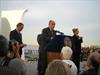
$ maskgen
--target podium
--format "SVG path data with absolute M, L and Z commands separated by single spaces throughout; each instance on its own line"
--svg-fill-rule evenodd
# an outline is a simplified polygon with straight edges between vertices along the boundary
M 64 39 L 65 37 L 69 37 L 70 36 L 62 35 L 56 35 L 52 40 L 47 46 L 46 48 L 47 54 L 47 63 L 51 63 L 50 62 L 56 59 L 61 59 L 60 54 L 62 49 L 65 45 L 64 44 Z
M 47 56 L 48 62 L 49 63 L 54 60 L 57 59 L 61 59 L 60 54 L 61 53 L 55 52 L 47 52 Z

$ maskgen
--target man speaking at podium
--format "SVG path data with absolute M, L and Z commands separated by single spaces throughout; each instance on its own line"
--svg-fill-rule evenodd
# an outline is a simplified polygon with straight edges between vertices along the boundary
M 48 43 L 55 37 L 56 33 L 55 29 L 54 31 L 55 25 L 55 21 L 53 20 L 49 20 L 48 27 L 47 27 L 42 30 L 42 35 L 41 33 L 43 40 L 42 38 L 42 42 L 43 43 L 39 44 L 39 53 L 38 66 L 38 75 L 44 75 L 47 64 L 47 53 L 45 49 Z

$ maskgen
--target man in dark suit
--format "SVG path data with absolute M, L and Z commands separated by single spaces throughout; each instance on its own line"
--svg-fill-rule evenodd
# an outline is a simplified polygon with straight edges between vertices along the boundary
M 27 45 L 23 44 L 22 39 L 22 34 L 20 33 L 23 29 L 24 28 L 24 24 L 22 23 L 18 23 L 15 30 L 11 31 L 10 34 L 10 40 L 17 40 L 15 41 L 19 42 L 20 45 L 19 54 L 21 58 L 22 52 L 22 48 Z
M 78 69 L 79 72 L 80 66 L 80 60 L 81 48 L 81 44 L 83 41 L 82 37 L 79 36 L 79 32 L 78 28 L 74 28 L 72 29 L 74 36 L 73 34 L 72 40 L 73 38 L 73 48 L 74 46 L 73 51 L 73 61 L 76 65 Z
M 49 27 L 47 27 L 42 30 L 42 35 L 41 33 L 42 37 L 42 42 L 43 43 L 39 44 L 39 53 L 38 66 L 38 75 L 44 75 L 47 64 L 47 54 L 46 49 L 45 49 L 49 42 L 55 37 L 56 33 L 56 31 L 54 29 L 55 25 L 55 21 L 54 20 L 50 20 L 48 26 Z

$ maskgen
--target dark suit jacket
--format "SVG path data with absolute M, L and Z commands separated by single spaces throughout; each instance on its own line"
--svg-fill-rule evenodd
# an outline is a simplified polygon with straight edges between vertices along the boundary
M 56 31 L 54 29 L 52 33 L 49 28 L 50 27 L 47 27 L 42 30 L 42 34 L 38 35 L 37 42 L 38 40 L 39 46 L 39 52 L 43 52 L 44 54 L 45 50 L 45 49 L 47 45 L 51 40 L 51 37 L 54 38 L 56 34 Z
M 83 41 L 82 37 L 80 40 L 79 37 L 80 36 L 75 36 L 75 34 L 72 38 L 73 40 L 73 44 L 75 53 L 80 53 L 81 51 L 81 44 Z
M 45 48 L 50 41 L 52 40 L 51 37 L 54 38 L 56 34 L 56 33 L 54 30 L 51 32 L 48 26 L 46 29 L 45 27 L 42 31 L 42 34 L 43 38 L 41 46 L 43 47 L 41 48 Z
M 20 44 L 24 43 L 22 41 L 22 34 L 17 32 L 16 29 L 10 32 L 10 40 L 15 40 L 19 42 L 19 44 Z
M 48 26 L 46 29 L 45 27 L 42 31 L 42 35 L 43 33 L 44 39 L 46 44 L 50 42 L 51 41 L 51 37 L 53 37 L 54 38 L 56 34 L 56 33 L 54 30 L 51 32 Z

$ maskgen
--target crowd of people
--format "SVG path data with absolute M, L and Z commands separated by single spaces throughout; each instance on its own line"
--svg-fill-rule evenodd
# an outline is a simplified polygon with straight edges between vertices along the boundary
M 86 61 L 90 53 L 91 53 L 99 49 L 100 51 L 100 46 L 91 46 L 89 47 L 82 47 L 81 50 L 81 57 L 80 55 L 81 61 Z
M 81 50 L 81 43 L 83 42 L 83 38 L 79 36 L 79 29 L 77 28 L 72 28 L 73 36 L 67 36 L 62 33 L 62 32 L 55 30 L 54 29 L 56 24 L 54 20 L 50 20 L 47 27 L 43 29 L 41 34 L 39 35 L 38 35 L 37 39 L 39 46 L 39 51 L 38 49 L 39 55 L 37 70 L 38 71 L 37 75 L 89 75 L 100 75 L 100 49 L 95 50 L 89 54 L 89 56 L 87 58 L 87 63 L 86 70 L 82 73 L 80 74 L 80 60 L 81 52 L 84 50 Z M 24 26 L 24 24 L 22 23 L 18 23 L 15 30 L 11 31 L 9 37 L 10 37 L 10 41 L 9 41 L 2 35 L 0 35 L 0 75 L 26 75 L 27 69 L 25 63 L 21 58 L 22 52 L 22 48 L 26 46 L 26 44 L 24 44 L 22 40 L 22 36 L 21 32 Z M 60 33 L 58 36 L 57 33 Z

